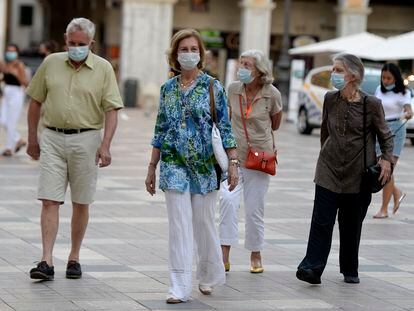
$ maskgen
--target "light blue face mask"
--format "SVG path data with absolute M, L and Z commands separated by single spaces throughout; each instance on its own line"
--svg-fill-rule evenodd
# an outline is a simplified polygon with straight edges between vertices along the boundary
M 82 61 L 86 59 L 89 53 L 89 46 L 80 46 L 76 47 L 68 47 L 68 55 L 70 59 L 76 62 L 78 62 Z
M 395 84 L 391 84 L 389 85 L 384 85 L 384 86 L 387 91 L 391 91 L 395 88 Z
M 5 60 L 8 62 L 12 61 L 16 59 L 17 59 L 18 55 L 19 54 L 15 51 L 7 51 L 5 54 Z
M 331 76 L 331 82 L 334 87 L 339 90 L 342 90 L 345 86 L 344 74 L 336 73 L 332 73 Z
M 237 76 L 238 80 L 245 84 L 247 84 L 251 83 L 254 79 L 254 78 L 252 75 L 252 74 L 251 70 L 244 68 L 239 68 L 237 72 Z

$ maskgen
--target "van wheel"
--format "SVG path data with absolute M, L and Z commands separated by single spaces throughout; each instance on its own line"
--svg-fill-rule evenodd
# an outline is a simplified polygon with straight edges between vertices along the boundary
M 308 119 L 307 112 L 306 108 L 304 108 L 302 107 L 299 112 L 298 116 L 298 120 L 297 125 L 299 133 L 306 135 L 310 135 L 313 129 L 309 124 Z
M 414 145 L 414 138 L 410 138 L 411 144 Z

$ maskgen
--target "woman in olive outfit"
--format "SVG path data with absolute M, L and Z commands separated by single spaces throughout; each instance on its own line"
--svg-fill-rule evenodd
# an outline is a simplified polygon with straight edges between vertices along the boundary
M 321 130 L 321 149 L 317 164 L 315 178 L 315 199 L 306 256 L 299 265 L 296 275 L 298 279 L 313 284 L 320 284 L 322 274 L 326 265 L 331 246 L 332 234 L 338 210 L 338 219 L 340 238 L 339 260 L 340 270 L 346 283 L 359 283 L 358 272 L 358 255 L 362 224 L 371 200 L 371 193 L 363 190 L 362 177 L 364 166 L 363 117 L 363 105 L 366 105 L 367 116 L 366 121 L 366 141 L 367 165 L 376 164 L 375 142 L 377 137 L 381 150 L 381 156 L 378 163 L 381 167 L 380 181 L 384 184 L 390 179 L 393 144 L 393 139 L 384 117 L 384 113 L 380 100 L 363 92 L 359 88 L 364 76 L 364 68 L 360 58 L 346 53 L 335 56 L 331 78 L 332 84 L 339 90 L 326 93 L 323 108 L 323 116 Z

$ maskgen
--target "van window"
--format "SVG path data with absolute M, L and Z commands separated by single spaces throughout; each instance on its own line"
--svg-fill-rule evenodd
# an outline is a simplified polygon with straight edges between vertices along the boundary
M 311 80 L 311 84 L 317 86 L 328 89 L 330 89 L 332 88 L 330 80 L 331 72 L 330 70 L 325 70 L 327 71 L 322 71 L 317 73 L 312 76 Z

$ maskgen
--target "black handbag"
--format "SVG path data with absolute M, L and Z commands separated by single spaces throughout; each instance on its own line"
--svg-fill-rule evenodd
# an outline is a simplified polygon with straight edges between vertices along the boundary
M 366 120 L 367 116 L 366 105 L 366 96 L 363 102 L 363 137 L 364 145 L 363 150 L 364 148 L 364 169 L 362 179 L 362 190 L 366 192 L 372 193 L 376 193 L 380 191 L 384 186 L 379 179 L 381 172 L 381 168 L 379 164 L 375 164 L 367 166 L 366 143 Z

